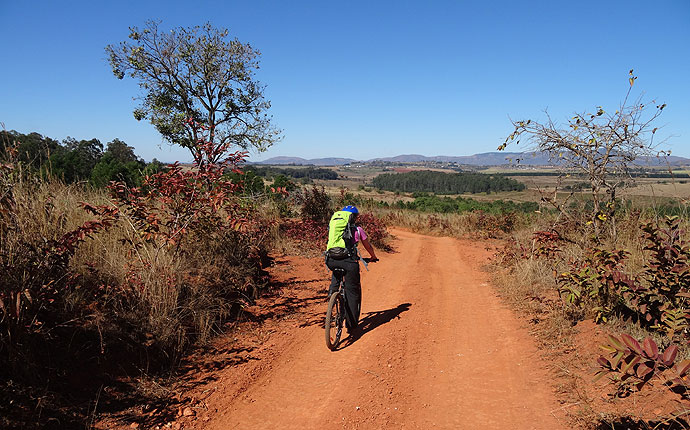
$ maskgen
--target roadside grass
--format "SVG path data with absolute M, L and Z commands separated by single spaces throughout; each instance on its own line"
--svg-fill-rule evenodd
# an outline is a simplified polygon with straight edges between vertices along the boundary
M 391 209 L 375 207 L 369 209 L 387 224 L 398 226 L 418 233 L 438 236 L 488 238 L 501 238 L 529 223 L 529 215 L 513 213 L 499 214 L 491 214 L 480 211 L 475 212 L 453 213 L 442 214 L 422 212 L 404 209 Z
M 602 353 L 595 344 L 581 350 L 582 335 L 578 336 L 580 322 L 588 321 L 591 325 L 599 313 L 592 302 L 581 307 L 570 305 L 560 293 L 557 279 L 560 273 L 582 267 L 585 256 L 593 245 L 583 229 L 572 226 L 559 226 L 553 217 L 546 216 L 536 219 L 526 228 L 516 230 L 506 242 L 504 250 L 498 252 L 491 267 L 495 286 L 505 301 L 522 314 L 540 345 L 556 376 L 556 389 L 573 424 L 583 428 L 623 428 L 624 423 L 636 423 L 631 428 L 686 428 L 678 425 L 667 427 L 662 423 L 673 420 L 671 415 L 656 416 L 648 410 L 643 418 L 638 415 L 633 399 L 628 403 L 620 402 L 616 408 L 592 395 L 592 379 L 597 368 L 596 359 Z M 628 252 L 623 265 L 625 272 L 631 276 L 642 273 L 650 253 L 644 249 L 647 243 L 642 234 L 641 223 L 663 217 L 648 210 L 631 210 L 621 213 L 616 225 L 616 235 L 606 235 L 598 246 L 603 249 L 622 249 Z M 605 343 L 605 333 L 617 334 L 626 333 L 637 339 L 652 338 L 660 348 L 667 346 L 672 342 L 665 334 L 643 328 L 632 319 L 614 315 L 596 327 L 602 334 L 601 345 Z M 551 229 L 555 224 L 570 241 L 558 241 L 557 251 L 550 254 L 544 250 L 549 248 L 538 241 L 536 232 Z M 690 357 L 690 347 L 681 341 L 676 362 Z M 680 234 L 687 234 L 689 224 L 686 217 Z M 608 386 L 611 394 L 616 392 L 615 384 Z M 586 368 L 592 373 L 583 373 Z
M 8 382 L 0 387 L 0 398 L 16 399 L 17 403 L 0 402 L 0 427 L 40 428 L 51 419 L 69 423 L 85 423 L 93 418 L 96 398 L 102 403 L 134 404 L 142 399 L 136 389 L 138 379 L 172 374 L 183 355 L 196 345 L 202 345 L 222 331 L 222 326 L 270 285 L 263 267 L 269 262 L 266 254 L 278 236 L 276 210 L 271 202 L 257 210 L 253 221 L 260 227 L 249 230 L 207 231 L 200 229 L 189 235 L 176 247 L 145 240 L 145 233 L 124 209 L 109 227 L 86 232 L 80 240 L 65 242 L 65 238 L 99 217 L 82 209 L 82 201 L 92 206 L 115 206 L 107 190 L 95 190 L 81 184 L 67 186 L 58 181 L 25 178 L 1 184 L 3 201 L 0 209 L 0 329 L 0 379 Z M 74 247 L 74 252 L 60 251 L 63 241 Z M 102 386 L 121 387 L 108 393 L 101 392 Z M 133 383 L 131 393 L 124 387 Z

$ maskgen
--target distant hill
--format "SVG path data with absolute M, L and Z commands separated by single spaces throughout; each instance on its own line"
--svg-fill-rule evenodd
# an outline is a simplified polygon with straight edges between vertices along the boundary
M 517 162 L 521 165 L 530 166 L 544 166 L 550 164 L 548 156 L 544 153 L 530 152 L 519 153 L 517 152 L 489 152 L 465 156 L 433 156 L 429 157 L 417 154 L 401 155 L 393 157 L 379 158 L 373 160 L 369 160 L 369 162 L 379 161 L 383 162 L 406 163 L 435 162 L 452 162 L 463 165 L 480 166 L 488 166 L 509 165 Z M 659 159 L 655 157 L 646 157 L 639 160 L 638 164 L 650 166 L 661 166 L 667 163 L 672 166 L 679 166 L 690 165 L 690 159 L 682 157 L 670 156 L 665 159 Z
M 254 163 L 256 164 L 279 165 L 304 165 L 327 166 L 345 165 L 356 161 L 357 160 L 346 158 L 329 158 L 307 159 L 295 157 L 278 156 Z
M 378 158 L 368 161 L 372 162 L 376 161 L 387 162 L 414 163 L 425 162 L 443 162 L 477 166 L 504 165 L 513 163 L 519 158 L 521 164 L 534 165 L 541 165 L 548 164 L 548 158 L 544 156 L 539 156 L 535 153 L 499 152 L 491 152 L 487 153 L 483 153 L 467 156 L 425 156 L 417 154 L 401 155 L 393 157 Z
M 515 152 L 490 152 L 464 156 L 426 156 L 418 154 L 405 154 L 392 157 L 377 158 L 365 161 L 369 163 L 374 162 L 407 163 L 436 162 L 455 163 L 462 165 L 481 166 L 497 166 L 514 164 L 519 160 L 519 165 L 532 166 L 542 166 L 549 165 L 549 157 L 542 153 L 530 152 L 523 153 Z M 255 164 L 288 165 L 340 166 L 358 161 L 350 158 L 330 158 L 308 159 L 297 157 L 281 157 L 274 157 Z M 682 157 L 671 156 L 664 159 L 659 159 L 652 157 L 641 159 L 638 164 L 650 166 L 661 166 L 667 163 L 672 166 L 679 166 L 690 165 L 690 159 Z

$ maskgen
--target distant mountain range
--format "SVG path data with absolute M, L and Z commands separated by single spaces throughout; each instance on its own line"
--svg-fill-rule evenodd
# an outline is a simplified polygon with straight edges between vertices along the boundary
M 388 162 L 413 163 L 426 162 L 438 162 L 453 163 L 476 166 L 508 165 L 513 163 L 519 158 L 521 164 L 538 165 L 548 164 L 548 157 L 534 153 L 498 152 L 489 152 L 465 156 L 433 156 L 429 157 L 417 154 L 400 155 L 393 157 L 378 158 L 368 161 L 371 162 L 377 161 Z
M 255 164 L 284 165 L 304 165 L 327 166 L 336 166 L 343 165 L 358 161 L 350 158 L 329 158 L 307 159 L 296 157 L 278 156 L 262 161 L 256 162 Z
M 540 166 L 549 165 L 549 159 L 546 154 L 534 152 L 521 153 L 515 152 L 490 152 L 464 156 L 427 156 L 416 154 L 410 154 L 366 160 L 357 160 L 349 158 L 329 158 L 307 159 L 296 157 L 273 157 L 255 164 L 284 165 L 338 166 L 360 162 L 370 163 L 375 162 L 408 163 L 435 162 L 455 163 L 463 165 L 480 166 L 494 166 L 514 164 L 519 158 L 519 164 L 530 166 Z M 640 164 L 654 166 L 669 164 L 673 166 L 690 165 L 690 159 L 682 157 L 670 156 L 664 160 L 653 157 L 643 158 Z

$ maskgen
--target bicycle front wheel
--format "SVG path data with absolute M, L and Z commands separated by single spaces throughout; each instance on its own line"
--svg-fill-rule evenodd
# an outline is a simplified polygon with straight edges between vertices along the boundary
M 335 350 L 341 337 L 344 319 L 344 314 L 343 301 L 340 293 L 333 293 L 329 301 L 325 322 L 325 338 L 327 347 L 331 350 Z

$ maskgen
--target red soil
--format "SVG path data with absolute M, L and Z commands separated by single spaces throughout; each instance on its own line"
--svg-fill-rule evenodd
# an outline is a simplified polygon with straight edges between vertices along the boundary
M 362 271 L 363 294 L 362 317 L 363 335 L 353 343 L 346 339 L 339 351 L 331 352 L 326 348 L 322 326 L 329 272 L 319 259 L 288 258 L 279 262 L 273 275 L 292 284 L 267 312 L 280 314 L 289 305 L 306 304 L 298 313 L 288 313 L 256 325 L 256 331 L 245 336 L 225 339 L 217 345 L 227 363 L 214 370 L 202 367 L 193 373 L 192 380 L 204 381 L 212 371 L 212 378 L 184 394 L 194 415 L 177 419 L 175 427 L 202 429 L 269 429 L 401 428 L 414 429 L 443 428 L 550 429 L 567 427 L 561 407 L 553 395 L 551 379 L 525 326 L 501 302 L 488 283 L 489 275 L 479 269 L 491 256 L 491 250 L 472 242 L 425 236 L 396 230 L 395 254 L 383 254 L 380 263 L 370 265 L 371 272 Z
M 332 352 L 325 347 L 323 324 L 330 273 L 320 258 L 282 257 L 271 270 L 275 280 L 286 285 L 247 309 L 236 329 L 218 340 L 210 349 L 191 356 L 167 408 L 126 415 L 101 421 L 96 428 L 249 429 L 429 429 L 563 429 L 579 423 L 590 427 L 597 419 L 625 415 L 647 419 L 687 409 L 660 384 L 626 399 L 613 399 L 605 382 L 591 384 L 600 345 L 606 341 L 602 328 L 589 322 L 579 323 L 573 345 L 561 351 L 539 351 L 528 332 L 529 323 L 504 306 L 488 282 L 491 275 L 481 270 L 494 252 L 487 243 L 426 236 L 395 230 L 394 253 L 380 255 L 381 261 L 362 271 L 363 299 L 361 322 L 364 334 L 356 340 L 345 338 L 339 350 Z

